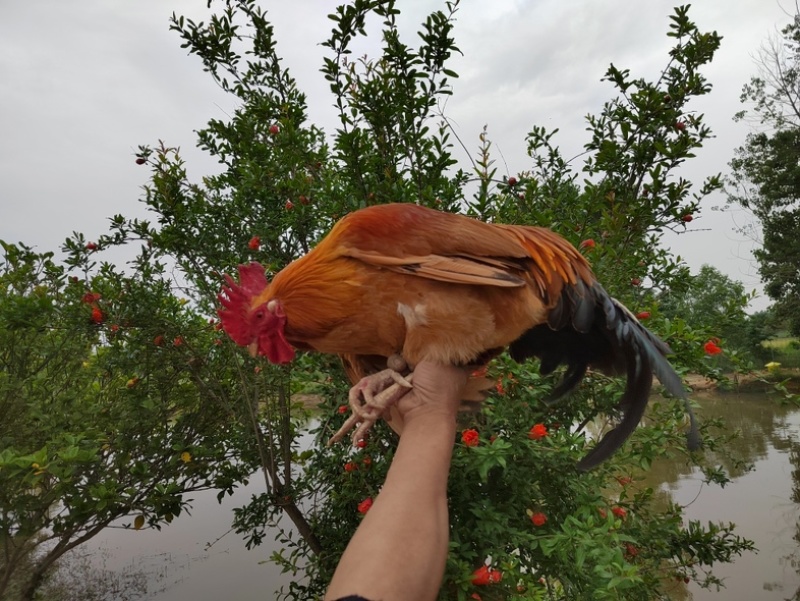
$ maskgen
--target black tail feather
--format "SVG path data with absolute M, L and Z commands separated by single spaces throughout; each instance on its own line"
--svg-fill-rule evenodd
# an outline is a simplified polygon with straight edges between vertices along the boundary
M 601 439 L 590 453 L 579 462 L 578 468 L 584 471 L 594 467 L 612 455 L 633 432 L 645 413 L 654 374 L 670 394 L 683 399 L 690 419 L 689 448 L 693 450 L 700 446 L 696 420 L 692 412 L 681 380 L 664 356 L 670 353 L 669 347 L 640 324 L 634 315 L 620 303 L 608 295 L 600 285 L 596 283 L 590 288 L 582 285 L 565 291 L 547 323 L 532 328 L 510 346 L 511 357 L 519 362 L 533 356 L 541 358 L 541 373 L 549 373 L 559 364 L 567 364 L 567 372 L 546 401 L 551 402 L 568 393 L 580 383 L 589 365 L 611 375 L 627 374 L 627 383 L 625 391 L 617 406 L 624 412 L 621 422 Z

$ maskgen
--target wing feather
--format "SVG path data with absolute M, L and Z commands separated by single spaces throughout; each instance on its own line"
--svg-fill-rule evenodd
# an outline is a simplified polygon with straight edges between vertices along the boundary
M 502 268 L 503 262 L 498 260 L 487 260 L 477 257 L 430 255 L 424 256 L 388 257 L 378 252 L 349 248 L 344 255 L 371 265 L 402 273 L 410 274 L 450 283 L 504 287 L 520 287 L 526 284 L 525 280 L 508 270 Z
M 410 204 L 376 205 L 353 213 L 341 220 L 323 243 L 334 245 L 338 254 L 378 267 L 450 283 L 499 287 L 533 286 L 547 306 L 556 303 L 565 285 L 575 285 L 579 280 L 589 285 L 596 280 L 583 256 L 563 238 L 544 228 L 485 223 L 465 216 L 441 212 Z

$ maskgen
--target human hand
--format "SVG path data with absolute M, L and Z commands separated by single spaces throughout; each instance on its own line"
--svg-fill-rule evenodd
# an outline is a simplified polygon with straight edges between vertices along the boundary
M 408 423 L 421 417 L 426 419 L 439 418 L 454 420 L 461 401 L 468 374 L 465 369 L 452 366 L 443 366 L 427 361 L 421 361 L 413 371 L 413 387 L 411 391 L 399 399 L 391 411 L 390 424 L 399 435 Z

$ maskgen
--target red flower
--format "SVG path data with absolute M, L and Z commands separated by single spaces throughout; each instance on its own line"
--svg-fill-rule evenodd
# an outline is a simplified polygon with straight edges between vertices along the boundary
M 548 435 L 548 431 L 546 426 L 542 423 L 538 423 L 533 426 L 529 432 L 528 437 L 532 440 L 540 440 Z
M 596 244 L 594 240 L 592 239 L 586 239 L 581 242 L 579 246 L 580 249 L 590 249 L 595 248 Z
M 359 503 L 357 507 L 357 511 L 362 514 L 366 514 L 369 511 L 373 504 L 373 500 L 371 498 L 367 498 L 360 503 Z
M 254 236 L 249 240 L 248 244 L 248 248 L 251 250 L 256 251 L 260 248 L 260 237 L 258 236 Z
M 163 346 L 165 342 L 164 337 L 163 335 L 157 335 L 153 340 L 153 344 L 157 346 Z
M 92 308 L 91 315 L 91 320 L 95 323 L 99 324 L 103 322 L 104 318 L 103 312 L 96 306 Z
M 110 330 L 112 333 L 116 333 L 119 329 L 119 325 L 115 324 L 113 324 L 110 326 Z
M 517 178 L 510 176 L 507 181 L 509 186 L 511 187 L 516 186 L 516 185 L 518 182 Z
M 547 517 L 544 513 L 540 512 L 536 512 L 531 515 L 531 520 L 534 526 L 539 527 L 543 526 L 547 521 Z
M 367 466 L 371 465 L 372 461 L 371 457 L 367 456 L 365 456 L 362 461 L 362 463 L 366 466 Z
M 351 472 L 357 470 L 358 468 L 357 464 L 353 462 L 348 462 L 344 464 L 344 470 L 347 472 Z
M 337 410 L 337 411 L 339 414 L 343 414 L 347 412 L 348 408 L 348 406 L 346 405 L 340 405 Z
M 706 354 L 711 356 L 720 354 L 723 352 L 722 348 L 717 345 L 713 340 L 710 340 L 704 344 L 704 350 Z
M 597 508 L 598 513 L 602 519 L 606 519 L 607 517 L 607 512 L 604 508 L 600 507 Z
M 637 547 L 631 543 L 626 543 L 625 548 L 626 546 L 626 555 L 630 558 L 634 558 L 638 555 L 639 551 Z
M 184 339 L 180 336 L 176 336 L 173 341 L 173 345 L 177 347 L 182 346 L 184 343 Z
M 92 292 L 87 292 L 81 297 L 81 302 L 86 304 L 90 304 L 94 303 L 99 300 L 102 296 L 98 293 Z
M 502 572 L 499 571 L 484 565 L 473 571 L 471 583 L 477 586 L 483 586 L 491 584 L 498 583 L 502 580 Z
M 693 219 L 693 215 L 691 214 L 687 214 L 681 217 L 681 221 L 685 223 L 691 222 Z
M 624 508 L 619 506 L 615 506 L 613 507 L 612 508 L 612 512 L 617 518 L 624 519 L 627 515 L 627 510 Z
M 89 251 L 95 251 L 98 249 L 98 245 L 93 242 L 89 242 L 85 245 L 85 249 Z
M 357 440 L 356 446 L 361 449 L 365 448 L 367 445 L 367 444 L 366 440 L 362 439 L 358 441 Z
M 468 447 L 473 447 L 478 446 L 479 442 L 479 433 L 474 429 L 467 429 L 462 432 L 461 440 L 464 445 Z
M 484 586 L 490 584 L 489 570 L 488 566 L 484 565 L 474 571 L 472 575 L 473 576 L 471 582 L 473 585 L 480 586 Z
M 294 208 L 294 204 L 291 200 L 287 200 L 285 204 L 285 209 L 287 210 L 291 210 Z
M 472 372 L 471 372 L 470 376 L 475 378 L 479 377 L 483 377 L 487 375 L 488 366 L 484 365 L 476 369 Z
M 651 317 L 651 313 L 647 311 L 641 311 L 643 312 L 639 312 L 636 316 L 637 319 L 641 320 L 645 320 L 650 318 Z
M 505 394 L 505 390 L 503 386 L 502 380 L 502 376 L 497 379 L 495 387 L 498 394 L 503 395 Z
M 625 486 L 629 485 L 632 481 L 632 478 L 628 477 L 623 477 L 621 476 L 616 478 L 617 481 L 620 485 Z

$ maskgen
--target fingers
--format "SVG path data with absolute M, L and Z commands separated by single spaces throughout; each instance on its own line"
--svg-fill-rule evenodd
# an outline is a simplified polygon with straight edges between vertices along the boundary
M 427 361 L 423 361 L 414 369 L 414 391 L 421 399 L 429 402 L 450 404 L 459 402 L 467 381 L 468 375 L 466 370 L 462 368 L 448 365 L 440 365 Z

